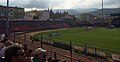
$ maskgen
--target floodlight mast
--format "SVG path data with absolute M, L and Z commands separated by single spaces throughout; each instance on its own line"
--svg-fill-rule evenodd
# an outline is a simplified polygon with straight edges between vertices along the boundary
M 9 0 L 7 0 L 7 7 L 5 13 L 6 11 L 6 26 L 5 37 L 7 37 L 8 39 L 9 35 Z

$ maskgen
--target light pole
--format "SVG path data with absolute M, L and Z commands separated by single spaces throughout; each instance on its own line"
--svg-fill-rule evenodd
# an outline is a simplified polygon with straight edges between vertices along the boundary
M 102 1 L 102 18 L 103 16 L 103 0 Z
M 7 4 L 6 13 L 6 30 L 5 35 L 6 33 L 5 37 L 9 37 L 9 0 L 7 0 Z
M 104 18 L 103 11 L 104 11 L 103 6 L 103 0 L 102 1 L 102 26 L 104 22 Z

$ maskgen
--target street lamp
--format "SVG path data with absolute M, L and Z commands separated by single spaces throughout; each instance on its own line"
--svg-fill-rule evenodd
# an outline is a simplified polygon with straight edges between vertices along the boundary
M 9 0 L 7 0 L 7 4 L 6 13 L 6 30 L 5 35 L 6 33 L 5 37 L 9 37 Z

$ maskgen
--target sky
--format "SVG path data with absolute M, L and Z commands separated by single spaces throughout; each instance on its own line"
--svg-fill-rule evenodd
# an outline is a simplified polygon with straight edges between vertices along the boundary
M 26 11 L 34 9 L 49 9 L 47 8 L 52 9 L 71 9 L 82 8 L 86 9 L 84 8 L 101 8 L 102 2 L 102 0 L 9 0 L 10 1 L 9 5 L 10 3 L 10 6 L 16 6 L 25 8 Z M 104 8 L 120 8 L 120 0 L 103 0 L 104 2 Z M 6 3 L 7 0 L 0 0 L 0 5 L 4 5 L 5 7 Z

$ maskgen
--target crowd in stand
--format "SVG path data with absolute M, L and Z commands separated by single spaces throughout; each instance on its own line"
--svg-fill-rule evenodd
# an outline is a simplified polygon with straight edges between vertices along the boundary
M 0 39 L 0 62 L 59 62 L 59 60 L 55 59 L 50 56 L 47 56 L 46 50 L 45 50 L 41 48 L 34 49 L 36 50 L 34 52 L 33 50 L 28 47 L 30 46 L 25 45 L 20 44 L 22 43 L 14 43 L 7 38 L 3 39 Z M 63 61 L 61 62 L 65 62 L 67 61 Z

